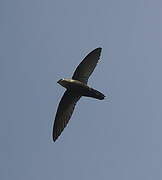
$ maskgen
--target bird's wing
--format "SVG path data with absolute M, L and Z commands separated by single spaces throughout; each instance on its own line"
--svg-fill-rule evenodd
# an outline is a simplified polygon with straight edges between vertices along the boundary
M 54 124 L 53 129 L 53 140 L 56 141 L 56 140 L 60 135 L 66 126 L 70 119 L 74 110 L 75 106 L 77 102 L 80 98 L 82 96 L 79 96 L 75 94 L 70 92 L 71 91 L 66 90 L 59 104 L 56 115 Z
M 97 64 L 100 57 L 101 52 L 102 48 L 96 48 L 96 49 L 89 53 L 78 66 L 75 71 L 73 75 L 72 79 L 81 81 L 82 82 L 87 84 L 88 80 L 88 79 L 94 70 Z

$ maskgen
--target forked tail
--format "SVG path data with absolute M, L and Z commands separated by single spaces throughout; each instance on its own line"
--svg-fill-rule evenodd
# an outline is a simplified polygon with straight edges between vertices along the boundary
M 105 97 L 106 96 L 102 93 L 92 88 L 90 88 L 90 89 L 87 96 L 90 97 L 97 98 L 95 99 L 103 100 Z

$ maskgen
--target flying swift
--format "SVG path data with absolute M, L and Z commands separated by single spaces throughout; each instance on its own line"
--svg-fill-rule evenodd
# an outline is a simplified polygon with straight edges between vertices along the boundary
M 99 48 L 101 47 L 95 49 L 86 56 L 76 69 L 72 77 L 72 79 L 61 79 L 56 83 L 58 83 L 65 88 L 67 89 L 62 97 L 57 110 L 53 127 L 53 141 L 56 141 L 66 126 L 70 119 L 74 110 L 76 104 L 79 99 L 83 96 L 95 98 L 101 100 L 105 98 L 104 94 L 88 86 L 87 84 L 90 76 L 94 70 L 100 58 L 100 56 L 102 48 Z

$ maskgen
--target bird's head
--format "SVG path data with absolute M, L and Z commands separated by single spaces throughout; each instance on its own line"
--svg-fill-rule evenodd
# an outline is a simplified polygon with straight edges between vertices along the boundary
M 71 80 L 67 79 L 59 79 L 61 80 L 57 81 L 57 83 L 66 88 L 68 88 L 69 82 Z
M 63 86 L 65 82 L 65 80 L 63 79 L 61 79 L 57 81 L 57 83 Z

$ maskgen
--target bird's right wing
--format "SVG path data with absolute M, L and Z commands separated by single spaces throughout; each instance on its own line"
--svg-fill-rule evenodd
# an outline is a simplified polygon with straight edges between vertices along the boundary
M 54 124 L 53 129 L 53 141 L 57 141 L 56 140 L 60 135 L 66 126 L 70 119 L 74 110 L 75 106 L 77 102 L 80 98 L 82 96 L 74 95 L 76 94 L 69 92 L 71 91 L 66 90 L 59 104 L 56 115 Z
M 97 64 L 100 57 L 101 52 L 102 48 L 96 48 L 96 49 L 89 53 L 78 66 L 75 71 L 73 75 L 72 79 L 81 81 L 82 82 L 86 84 L 87 84 L 88 80 L 88 79 L 94 70 Z

